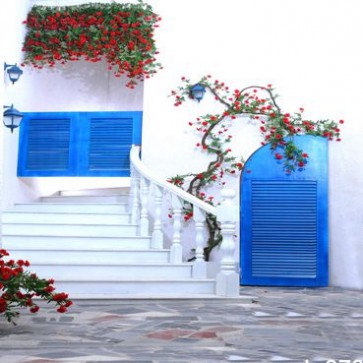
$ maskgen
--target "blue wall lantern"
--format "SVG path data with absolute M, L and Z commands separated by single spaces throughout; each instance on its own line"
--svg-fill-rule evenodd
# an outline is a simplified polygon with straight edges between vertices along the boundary
M 202 85 L 198 83 L 191 88 L 190 93 L 192 98 L 198 100 L 196 101 L 200 102 L 204 96 L 204 94 L 206 91 L 205 87 Z
M 6 69 L 10 80 L 13 84 L 18 81 L 18 80 L 23 73 L 23 71 L 16 65 L 18 64 L 12 65 L 5 63 L 4 64 L 4 72 Z M 10 69 L 7 69 L 8 68 Z
M 7 109 L 3 112 L 3 121 L 4 125 L 8 128 L 10 128 L 12 133 L 15 128 L 18 128 L 22 120 L 24 115 L 12 106 L 2 106 Z

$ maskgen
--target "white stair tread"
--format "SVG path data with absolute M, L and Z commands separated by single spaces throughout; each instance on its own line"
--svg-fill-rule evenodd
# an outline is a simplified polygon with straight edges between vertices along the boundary
M 118 293 L 101 293 L 97 295 L 91 294 L 74 293 L 70 296 L 72 299 L 72 301 L 79 300 L 89 300 L 115 299 L 119 300 L 123 299 L 132 300 L 194 300 L 203 300 L 207 299 L 214 300 L 224 300 L 237 299 L 243 303 L 250 304 L 253 297 L 245 296 L 241 295 L 233 297 L 228 297 L 220 296 L 213 294 L 209 294 L 197 293 L 193 294 L 189 293 L 168 293 L 162 294 L 154 293 L 156 294 L 144 293 L 137 294 L 135 293 L 126 293 L 122 294 Z
M 151 282 L 160 283 L 164 282 L 169 283 L 188 282 L 203 283 L 207 282 L 208 283 L 214 282 L 217 280 L 211 278 L 199 279 L 195 279 L 191 277 L 185 278 L 160 278 L 152 277 L 148 279 L 142 278 L 121 278 L 123 277 L 117 279 L 117 283 L 138 283 Z M 78 281 L 83 283 L 87 282 L 96 282 L 93 279 L 86 279 L 88 278 L 78 280 L 76 276 L 75 278 L 64 277 L 64 278 L 56 280 L 54 284 L 56 288 L 57 282 L 78 282 Z M 97 282 L 109 282 L 113 283 L 116 281 L 110 279 L 104 278 L 100 278 Z
M 109 248 L 107 247 L 103 248 L 99 247 L 89 248 L 87 245 L 84 249 L 82 248 L 76 247 L 72 249 L 68 247 L 64 248 L 63 249 L 63 245 L 62 248 L 55 248 L 51 250 L 52 253 L 63 252 L 116 252 L 114 253 L 121 252 L 156 252 L 154 253 L 163 252 L 170 252 L 170 249 L 145 249 L 147 248 L 142 249 L 120 248 Z M 44 251 L 49 252 L 50 250 L 43 247 L 38 248 L 33 246 L 25 247 L 11 247 L 10 251 L 30 251 L 39 252 Z
M 126 212 L 111 212 L 107 213 L 101 212 L 94 212 L 90 211 L 89 213 L 86 213 L 82 211 L 76 212 L 70 211 L 56 210 L 51 212 L 42 210 L 33 211 L 31 210 L 18 210 L 14 209 L 9 211 L 4 211 L 3 214 L 22 214 L 26 215 L 30 214 L 49 215 L 49 214 L 53 215 L 70 215 L 81 216 L 98 215 L 114 215 L 128 216 L 130 215 Z M 36 206 L 39 204 L 33 204 Z M 101 206 L 104 207 L 104 205 Z
M 87 267 L 85 266 L 110 267 L 112 266 L 117 267 L 162 267 L 168 268 L 179 267 L 190 267 L 194 264 L 190 262 L 184 262 L 176 264 L 168 263 L 149 263 L 145 262 L 141 263 L 132 262 L 132 263 L 125 262 L 119 263 L 121 262 L 111 262 L 106 265 L 102 262 L 96 262 L 80 261 L 76 262 L 78 263 L 70 262 L 63 262 L 59 263 L 55 262 L 50 263 L 44 262 L 35 263 L 31 263 L 31 266 L 68 266 L 68 267 L 72 266 L 76 266 Z

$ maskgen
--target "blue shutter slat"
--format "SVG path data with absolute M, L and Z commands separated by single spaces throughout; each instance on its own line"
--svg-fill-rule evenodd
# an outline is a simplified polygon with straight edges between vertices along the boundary
M 128 172 L 130 167 L 129 153 L 133 140 L 133 122 L 132 118 L 110 118 L 106 119 L 94 118 L 90 118 L 90 134 L 88 168 L 90 172 L 101 170 L 106 170 L 120 171 L 124 170 Z
M 317 204 L 317 183 L 306 181 L 301 182 L 287 181 L 251 181 L 251 187 L 252 249 L 252 276 L 257 277 L 283 276 L 296 277 L 316 277 L 316 248 L 317 218 L 316 214 Z M 289 214 L 289 205 L 295 205 L 295 214 Z M 289 245 L 278 243 L 283 235 L 283 240 L 287 240 Z M 309 221 L 305 220 L 305 216 L 309 216 Z M 289 247 L 295 245 L 294 249 Z M 300 221 L 295 218 L 300 217 Z
M 70 119 L 30 119 L 28 125 L 26 163 L 25 167 L 27 170 L 54 171 L 65 171 L 69 169 L 70 133 Z

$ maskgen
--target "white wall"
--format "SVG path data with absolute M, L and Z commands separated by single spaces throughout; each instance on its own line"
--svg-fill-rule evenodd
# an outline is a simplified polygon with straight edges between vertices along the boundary
M 273 84 L 280 96 L 279 102 L 285 111 L 296 111 L 300 106 L 305 107 L 307 117 L 315 119 L 329 118 L 346 120 L 342 134 L 342 143 L 330 143 L 330 284 L 363 289 L 363 245 L 362 241 L 363 223 L 362 201 L 363 197 L 363 176 L 361 144 L 362 120 L 361 114 L 363 47 L 361 36 L 363 29 L 361 18 L 363 11 L 363 2 L 359 0 L 257 0 L 253 1 L 239 0 L 212 1 L 206 0 L 174 0 L 172 7 L 169 0 L 150 0 L 149 2 L 162 17 L 161 27 L 157 34 L 157 43 L 161 51 L 160 58 L 165 70 L 146 83 L 144 112 L 143 149 L 144 161 L 165 177 L 188 171 L 202 170 L 207 161 L 193 148 L 196 141 L 190 134 L 188 122 L 199 115 L 209 112 L 212 101 L 203 100 L 199 105 L 190 103 L 179 108 L 173 108 L 172 99 L 166 98 L 170 91 L 178 86 L 180 77 L 184 76 L 196 80 L 208 73 L 230 85 L 232 89 L 254 84 Z M 257 147 L 259 142 L 249 134 L 239 132 L 236 136 L 241 144 L 246 142 Z M 248 157 L 251 148 L 247 147 L 244 156 Z
M 36 198 L 36 192 L 23 181 L 16 177 L 16 171 L 18 147 L 18 130 L 14 130 L 13 134 L 7 129 L 2 126 L 0 131 L 2 140 L 1 151 L 1 160 L 3 160 L 2 169 L 2 204 L 3 208 L 9 207 L 13 202 L 13 200 L 22 201 Z M 5 61 L 9 64 L 20 63 L 21 47 L 19 47 L 24 37 L 24 30 L 20 23 L 26 18 L 29 1 L 15 0 L 7 2 L 1 2 L 0 9 L 2 16 L 2 20 L 0 25 L 1 35 L 1 67 Z M 13 85 L 9 80 L 7 74 L 3 74 L 2 89 L 3 97 L 1 101 L 2 105 L 9 105 L 13 104 L 16 109 L 23 111 L 19 97 L 23 91 L 21 84 L 21 80 Z

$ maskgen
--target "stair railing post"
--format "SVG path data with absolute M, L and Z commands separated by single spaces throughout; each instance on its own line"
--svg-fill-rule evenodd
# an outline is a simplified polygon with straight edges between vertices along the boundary
M 238 207 L 234 204 L 235 193 L 233 190 L 225 189 L 222 192 L 223 201 L 219 207 L 217 207 L 217 218 L 221 225 L 221 231 L 223 239 L 220 248 L 221 255 L 220 270 L 217 275 L 216 284 L 216 294 L 220 296 L 233 297 L 239 295 L 239 275 L 236 271 L 236 261 L 234 256 L 235 252 L 235 246 L 234 235 L 236 231 L 236 223 L 238 220 Z
M 139 235 L 142 236 L 148 236 L 149 234 L 149 227 L 148 208 L 149 186 L 149 182 L 146 178 L 142 177 L 141 178 L 140 194 L 141 208 L 140 216 Z
M 181 221 L 182 213 L 182 203 L 180 198 L 174 194 L 172 194 L 171 197 L 172 208 L 173 224 L 173 228 L 172 243 L 170 251 L 170 263 L 176 264 L 182 262 L 182 256 L 181 233 L 181 229 L 182 225 Z
M 151 244 L 151 248 L 158 249 L 162 249 L 163 247 L 163 236 L 161 220 L 162 197 L 163 195 L 163 188 L 155 184 L 153 185 L 154 195 L 154 220 L 152 236 Z
M 195 260 L 193 264 L 193 270 L 192 274 L 193 278 L 206 278 L 207 274 L 207 267 L 206 262 L 204 259 L 204 225 L 206 217 L 204 211 L 197 207 L 193 205 L 193 219 L 195 223 L 196 236 L 195 240 L 196 244 L 195 253 Z
M 140 176 L 139 174 L 134 167 L 131 166 L 131 193 L 130 207 L 131 211 L 130 212 L 130 222 L 133 224 L 138 224 L 140 215 Z

